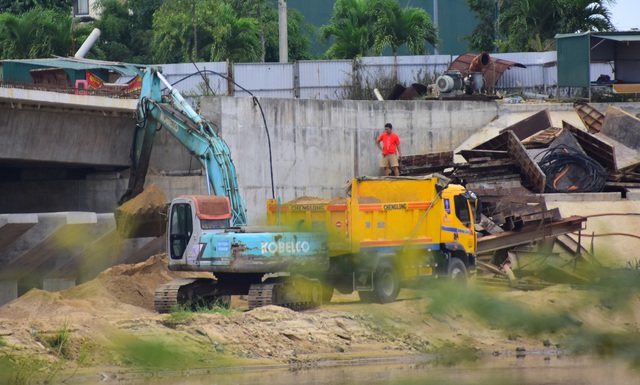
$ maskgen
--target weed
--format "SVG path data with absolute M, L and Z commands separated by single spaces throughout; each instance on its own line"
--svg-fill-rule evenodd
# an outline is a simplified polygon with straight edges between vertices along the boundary
M 0 336 L 0 347 L 3 347 L 8 346 L 8 343 L 5 337 L 4 336 Z
M 195 320 L 195 313 L 215 314 L 228 315 L 238 311 L 229 307 L 229 301 L 221 299 L 212 304 L 208 302 L 199 302 L 192 304 L 180 304 L 172 307 L 168 316 L 162 323 L 167 327 L 174 328 L 180 325 L 187 325 Z
M 68 322 L 65 319 L 65 321 L 61 328 L 56 331 L 53 335 L 39 335 L 39 339 L 45 346 L 51 350 L 57 355 L 66 359 L 71 358 L 71 344 L 70 340 L 71 330 Z

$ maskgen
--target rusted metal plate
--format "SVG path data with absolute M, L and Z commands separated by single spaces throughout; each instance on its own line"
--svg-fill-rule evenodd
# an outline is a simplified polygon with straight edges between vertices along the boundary
M 477 244 L 477 252 L 480 254 L 527 244 L 548 238 L 570 233 L 584 229 L 583 224 L 587 219 L 581 216 L 571 216 L 561 221 L 553 222 L 540 226 L 536 225 L 523 228 L 517 231 L 506 231 L 502 233 L 486 236 L 479 238 Z
M 480 144 L 473 148 L 475 150 L 483 150 L 504 151 L 508 151 L 508 140 L 509 136 L 508 132 L 504 132 L 485 142 Z
M 495 87 L 498 81 L 505 71 L 513 67 L 526 68 L 526 66 L 520 63 L 502 59 L 498 59 L 491 57 L 488 65 L 484 66 L 482 71 L 487 87 Z M 454 60 L 449 67 L 449 70 L 457 70 L 464 74 L 468 73 L 472 61 L 479 54 L 473 53 L 465 53 Z
M 531 188 L 532 191 L 541 193 L 544 192 L 546 177 L 540 168 L 528 155 L 523 145 L 513 131 L 508 131 L 509 135 L 508 149 L 511 156 L 519 166 L 526 182 Z
M 400 157 L 399 161 L 400 171 L 401 175 L 415 175 L 429 173 L 436 171 L 440 171 L 446 168 L 454 166 L 454 158 L 453 151 L 447 151 L 445 152 L 434 153 L 406 156 Z
M 462 150 L 458 152 L 465 160 L 470 161 L 474 159 L 481 158 L 497 159 L 500 158 L 509 158 L 509 154 L 505 151 L 481 150 L 477 150 L 471 149 L 473 150 Z
M 553 127 L 549 127 L 530 136 L 522 141 L 523 145 L 528 149 L 537 148 L 548 147 L 560 134 L 563 128 Z
M 609 171 L 616 170 L 616 163 L 614 147 L 602 141 L 590 134 L 577 128 L 563 120 L 563 127 L 569 130 L 577 140 L 581 147 L 586 153 L 590 157 L 594 159 Z
M 513 131 L 518 138 L 521 141 L 539 132 L 547 129 L 552 126 L 552 123 L 549 110 L 545 109 L 534 114 L 500 131 L 502 133 L 509 131 Z
M 595 133 L 600 132 L 602 127 L 606 116 L 594 108 L 584 101 L 578 101 L 574 103 L 574 109 L 580 118 L 587 129 L 589 133 Z
M 600 132 L 608 137 L 612 138 L 630 148 L 636 150 L 640 150 L 640 119 L 615 106 L 610 105 L 607 110 L 605 119 Z

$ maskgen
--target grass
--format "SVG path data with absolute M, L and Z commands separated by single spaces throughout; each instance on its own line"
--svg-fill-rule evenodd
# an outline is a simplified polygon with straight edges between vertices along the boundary
M 197 313 L 204 314 L 220 314 L 226 316 L 239 311 L 229 307 L 227 303 L 223 301 L 218 301 L 213 304 L 204 303 L 190 304 L 180 304 L 172 307 L 168 316 L 163 322 L 164 325 L 171 328 L 175 328 L 180 325 L 187 325 L 194 321 Z

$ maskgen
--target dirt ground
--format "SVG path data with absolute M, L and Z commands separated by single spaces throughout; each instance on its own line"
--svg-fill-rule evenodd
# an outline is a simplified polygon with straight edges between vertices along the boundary
M 432 355 L 453 360 L 476 359 L 484 355 L 557 354 L 596 348 L 603 343 L 584 337 L 610 334 L 636 336 L 640 328 L 640 298 L 637 291 L 629 291 L 625 298 L 602 291 L 577 290 L 561 284 L 538 291 L 512 291 L 502 288 L 489 290 L 470 282 L 466 287 L 435 284 L 420 290 L 403 290 L 398 301 L 390 304 L 362 304 L 356 295 L 335 295 L 332 302 L 315 309 L 298 312 L 272 305 L 248 311 L 242 297 L 234 297 L 232 303 L 237 310 L 227 313 L 199 313 L 183 319 L 170 315 L 156 313 L 153 309 L 153 291 L 156 286 L 186 274 L 168 271 L 165 253 L 135 265 L 121 265 L 108 269 L 90 282 L 55 293 L 33 290 L 0 308 L 0 373 L 32 370 L 40 375 L 49 371 L 67 372 L 76 370 L 109 379 L 125 372 L 170 370 L 207 367 L 261 365 L 315 365 L 319 362 L 337 360 L 363 360 Z M 62 334 L 67 335 L 68 343 L 56 345 L 49 342 Z M 638 342 L 636 337 L 624 340 Z

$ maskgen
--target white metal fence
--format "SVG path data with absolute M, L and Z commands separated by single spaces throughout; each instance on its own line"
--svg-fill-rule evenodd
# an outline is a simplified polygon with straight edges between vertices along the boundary
M 175 83 L 177 89 L 187 97 L 212 94 L 219 95 L 250 96 L 311 99 L 343 99 L 356 76 L 364 83 L 374 88 L 381 79 L 392 77 L 396 71 L 398 82 L 406 86 L 416 83 L 427 85 L 446 71 L 456 56 L 444 55 L 422 55 L 418 56 L 399 56 L 396 63 L 393 57 L 366 57 L 355 60 L 300 61 L 293 63 L 238 63 L 231 66 L 226 62 L 197 63 L 197 68 L 192 63 L 184 64 L 167 64 L 162 66 L 165 74 L 170 82 Z M 506 93 L 529 91 L 555 94 L 557 86 L 557 52 L 495 54 L 491 56 L 524 64 L 527 68 L 514 67 L 504 72 L 496 86 L 497 90 Z M 594 81 L 601 75 L 608 75 L 613 78 L 611 63 L 591 63 L 591 73 Z M 204 75 L 210 86 L 206 87 Z

